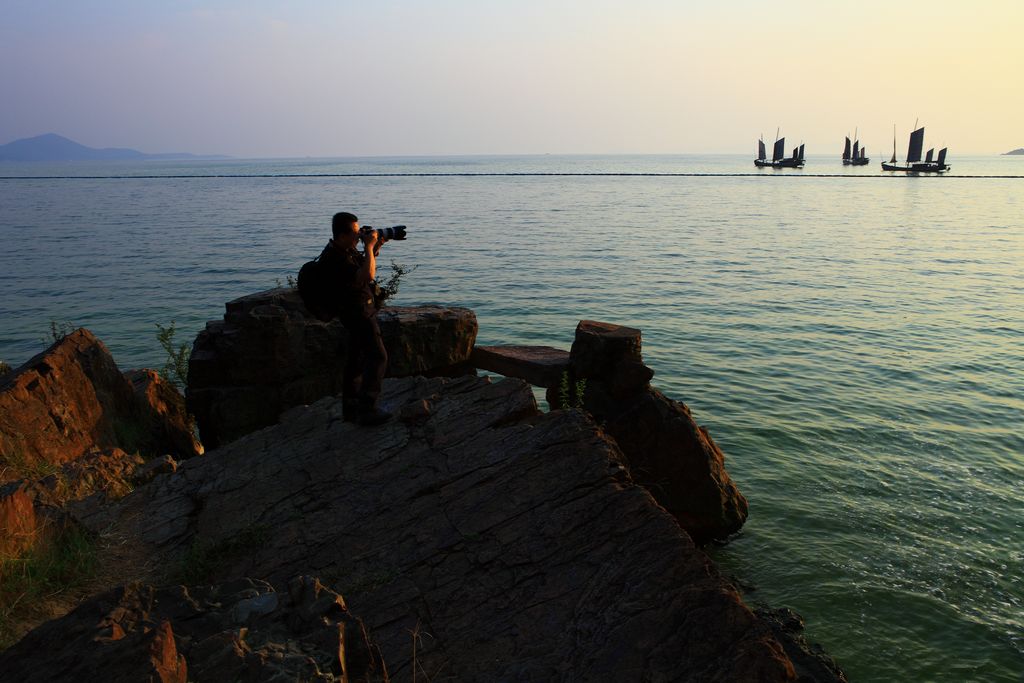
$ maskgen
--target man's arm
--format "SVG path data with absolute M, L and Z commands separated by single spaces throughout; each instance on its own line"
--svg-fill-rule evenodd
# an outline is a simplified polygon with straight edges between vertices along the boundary
M 364 246 L 364 258 L 362 267 L 358 274 L 359 279 L 363 284 L 368 283 L 375 278 L 376 266 L 376 255 L 380 248 L 377 244 L 378 237 L 376 231 L 371 231 L 361 236 Z

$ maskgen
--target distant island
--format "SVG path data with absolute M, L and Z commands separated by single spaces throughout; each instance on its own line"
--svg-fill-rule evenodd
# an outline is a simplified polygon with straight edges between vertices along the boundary
M 1005 153 L 1002 155 L 1024 155 L 1024 148 L 1019 148 Z
M 49 133 L 35 137 L 20 139 L 0 146 L 0 161 L 86 161 L 109 160 L 152 160 L 195 159 L 199 158 L 212 159 L 229 158 L 222 155 L 198 155 L 187 153 L 170 153 L 150 154 L 127 148 L 105 148 L 101 149 L 91 148 L 54 133 Z

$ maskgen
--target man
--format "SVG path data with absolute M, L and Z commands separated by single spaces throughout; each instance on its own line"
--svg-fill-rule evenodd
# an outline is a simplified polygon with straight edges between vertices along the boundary
M 343 397 L 344 419 L 364 425 L 378 425 L 388 420 L 392 415 L 378 407 L 381 385 L 387 363 L 387 356 L 376 317 L 377 310 L 373 294 L 377 255 L 383 243 L 375 230 L 361 232 L 357 216 L 350 213 L 340 212 L 334 215 L 332 221 L 333 238 L 324 249 L 319 259 L 328 280 L 339 318 L 349 333 L 348 354 L 343 377 Z M 360 240 L 364 246 L 361 254 L 356 248 Z

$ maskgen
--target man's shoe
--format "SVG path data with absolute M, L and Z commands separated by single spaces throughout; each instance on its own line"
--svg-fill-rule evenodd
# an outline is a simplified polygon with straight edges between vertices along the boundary
M 358 423 L 363 426 L 376 426 L 388 421 L 392 417 L 391 413 L 378 408 L 374 408 L 362 413 L 357 419 Z
M 366 410 L 363 407 L 362 403 L 357 400 L 344 399 L 343 402 L 343 420 L 346 422 L 358 422 Z

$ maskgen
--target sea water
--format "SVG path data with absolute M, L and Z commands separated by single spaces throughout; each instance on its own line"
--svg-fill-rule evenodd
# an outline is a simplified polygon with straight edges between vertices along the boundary
M 1024 665 L 1024 157 L 952 158 L 949 176 L 894 177 L 871 166 L 845 169 L 835 157 L 811 157 L 803 170 L 757 171 L 747 156 L 562 157 L 540 156 L 0 165 L 0 358 L 17 367 L 49 342 L 51 326 L 88 326 L 103 340 L 123 369 L 164 364 L 155 326 L 176 322 L 179 343 L 188 341 L 232 299 L 282 284 L 324 246 L 333 212 L 350 209 L 367 225 L 408 224 L 409 240 L 384 246 L 381 274 L 393 260 L 408 268 L 396 304 L 436 303 L 473 308 L 479 318 L 479 343 L 551 345 L 568 349 L 580 318 L 642 328 L 645 360 L 656 372 L 654 385 L 687 405 L 726 453 L 729 472 L 750 501 L 750 518 L 737 538 L 709 551 L 722 569 L 752 587 L 746 600 L 791 607 L 806 618 L 808 638 L 823 645 L 856 681 L 1020 681 Z

